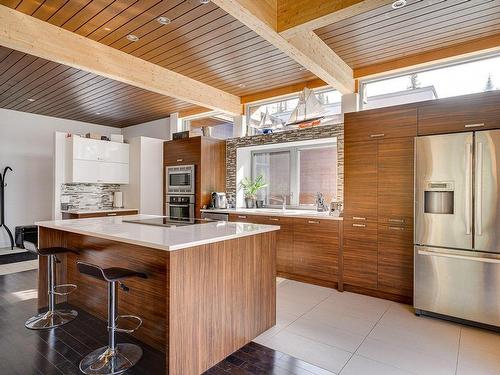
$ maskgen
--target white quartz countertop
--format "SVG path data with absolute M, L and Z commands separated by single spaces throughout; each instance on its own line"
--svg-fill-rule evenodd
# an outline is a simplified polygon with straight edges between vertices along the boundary
M 118 212 L 116 213 L 127 211 L 138 211 L 138 209 L 134 208 L 112 208 L 108 209 L 79 209 L 59 210 L 63 213 L 78 214 L 83 214 L 102 213 L 111 213 Z
M 331 215 L 327 212 L 320 212 L 309 210 L 302 210 L 286 209 L 288 210 L 276 209 L 263 208 L 255 209 L 238 208 L 234 209 L 202 209 L 201 212 L 214 213 L 225 213 L 232 214 L 253 215 L 276 216 L 303 218 L 323 219 L 332 220 L 343 220 L 343 218 L 337 214 L 335 215 Z
M 122 242 L 169 251 L 171 251 L 253 235 L 280 230 L 280 226 L 217 221 L 202 224 L 198 224 L 176 227 L 164 227 L 141 224 L 122 222 L 122 220 L 130 220 L 154 218 L 160 216 L 146 215 L 131 215 L 129 216 L 122 216 L 80 219 L 47 221 L 37 222 L 36 225 L 43 227 Z

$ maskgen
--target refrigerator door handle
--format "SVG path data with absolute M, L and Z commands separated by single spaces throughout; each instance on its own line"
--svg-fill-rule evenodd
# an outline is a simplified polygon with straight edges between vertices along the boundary
M 460 255 L 441 252 L 424 250 L 418 250 L 418 255 L 431 256 L 436 256 L 440 257 L 456 259 L 460 259 L 474 261 L 486 263 L 493 263 L 500 264 L 500 258 L 494 257 L 469 256 L 465 255 Z
M 471 225 L 472 219 L 471 221 L 472 211 L 471 207 L 472 185 L 472 143 L 466 143 L 465 180 L 465 218 L 466 234 L 470 235 L 472 231 Z
M 480 142 L 477 143 L 476 158 L 476 202 L 475 200 L 476 214 L 475 220 L 476 226 L 476 235 L 482 235 L 482 185 L 483 163 L 483 144 Z

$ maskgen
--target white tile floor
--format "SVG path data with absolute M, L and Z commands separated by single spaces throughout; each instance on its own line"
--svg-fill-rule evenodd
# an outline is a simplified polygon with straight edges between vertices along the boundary
M 500 375 L 500 334 L 428 317 L 416 317 L 409 306 L 393 302 L 347 292 L 341 293 L 335 290 L 287 280 L 279 279 L 277 291 L 277 325 L 254 340 L 259 343 L 320 367 L 335 374 L 346 375 L 476 375 Z

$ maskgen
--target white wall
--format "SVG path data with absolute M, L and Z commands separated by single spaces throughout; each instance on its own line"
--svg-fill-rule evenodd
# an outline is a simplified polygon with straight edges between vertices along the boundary
M 127 127 L 122 129 L 122 133 L 124 136 L 125 141 L 129 141 L 131 139 L 135 137 L 142 136 L 161 139 L 166 140 L 171 139 L 170 133 L 170 118 L 165 118 L 145 123 Z
M 14 227 L 20 225 L 29 225 L 39 220 L 50 220 L 52 216 L 52 209 L 54 189 L 54 140 L 56 131 L 79 133 L 96 132 L 105 135 L 121 133 L 120 129 L 81 122 L 31 114 L 4 109 L 0 109 L 0 167 L 2 171 L 6 165 L 13 167 L 13 173 L 7 174 L 6 201 L 6 222 L 14 235 Z M 9 246 L 9 239 L 4 229 L 0 229 L 0 248 Z

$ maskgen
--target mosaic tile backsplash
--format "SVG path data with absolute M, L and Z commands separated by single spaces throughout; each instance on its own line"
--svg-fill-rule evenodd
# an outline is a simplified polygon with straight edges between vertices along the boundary
M 72 210 L 82 210 L 86 209 L 90 210 L 99 209 L 109 209 L 113 207 L 113 193 L 120 190 L 120 185 L 116 184 L 85 184 L 80 183 L 76 184 L 62 184 L 61 189 L 61 202 L 68 202 L 68 205 L 67 209 Z

